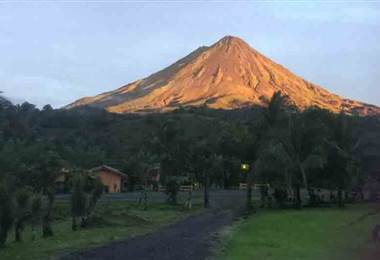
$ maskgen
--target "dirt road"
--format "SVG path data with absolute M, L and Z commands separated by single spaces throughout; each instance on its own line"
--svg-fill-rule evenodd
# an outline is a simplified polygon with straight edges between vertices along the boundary
M 61 260 L 76 259 L 74 260 L 92 259 L 96 260 L 105 259 L 111 260 L 130 259 L 134 260 L 147 259 L 163 260 L 170 259 L 206 259 L 212 255 L 212 249 L 217 241 L 216 232 L 233 222 L 239 211 L 238 209 L 243 205 L 244 194 L 240 192 L 227 192 L 224 194 L 220 194 L 214 197 L 212 209 L 195 216 L 192 216 L 175 224 L 163 228 L 155 232 L 124 241 L 114 243 L 94 249 L 75 253 L 66 256 Z

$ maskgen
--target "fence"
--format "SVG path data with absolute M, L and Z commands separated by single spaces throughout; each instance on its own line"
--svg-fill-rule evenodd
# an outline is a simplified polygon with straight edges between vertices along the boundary
M 193 186 L 191 185 L 183 185 L 179 187 L 179 191 L 184 192 L 188 192 L 193 191 Z M 166 186 L 159 186 L 158 188 L 158 192 L 166 192 Z
M 252 187 L 254 189 L 258 189 L 263 186 L 265 186 L 269 188 L 270 188 L 270 185 L 268 184 L 253 184 Z M 246 190 L 247 188 L 247 184 L 245 183 L 240 183 L 239 185 L 239 189 L 242 190 Z

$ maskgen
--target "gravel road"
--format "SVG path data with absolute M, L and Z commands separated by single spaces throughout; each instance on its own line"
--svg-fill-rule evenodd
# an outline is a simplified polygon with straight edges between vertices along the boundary
M 129 259 L 133 260 L 148 259 L 162 260 L 175 259 L 194 259 L 199 260 L 211 257 L 213 247 L 217 241 L 217 232 L 227 225 L 229 225 L 233 222 L 244 203 L 244 192 L 240 191 L 221 191 L 211 193 L 211 209 L 195 216 L 191 216 L 177 223 L 162 228 L 155 232 L 137 237 L 128 240 L 113 243 L 93 249 L 77 252 L 61 258 L 61 260 L 79 260 L 90 259 L 97 260 L 106 259 L 111 260 Z

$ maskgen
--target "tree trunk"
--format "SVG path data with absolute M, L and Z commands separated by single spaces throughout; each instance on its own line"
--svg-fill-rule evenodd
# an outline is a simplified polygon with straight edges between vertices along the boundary
M 224 189 L 228 189 L 229 187 L 229 183 L 228 176 L 226 172 L 227 171 L 223 171 L 223 185 Z
M 8 204 L 6 204 L 4 208 L 3 206 L 4 211 L 2 215 L 2 218 L 0 218 L 0 249 L 6 243 L 8 235 L 11 229 L 13 224 L 13 220 L 12 215 L 10 209 L 11 211 L 10 203 Z M 4 203 L 8 203 L 10 201 L 8 201 Z
M 42 227 L 43 237 L 49 237 L 53 236 L 53 232 L 51 227 L 50 218 L 50 214 L 48 215 L 46 215 L 43 219 Z
M 291 185 L 289 188 L 288 186 L 288 192 L 289 196 L 288 198 L 288 202 L 294 202 L 295 198 L 295 192 L 293 187 L 292 189 Z
M 260 199 L 261 203 L 260 207 L 263 208 L 265 207 L 266 203 L 266 191 L 264 186 L 260 186 Z
M 338 207 L 343 208 L 345 206 L 343 197 L 343 193 L 342 189 L 338 189 Z
M 299 168 L 301 172 L 303 181 L 304 187 L 306 190 L 309 190 L 307 178 L 305 170 L 302 164 L 302 163 L 299 162 Z
M 188 195 L 187 201 L 185 206 L 186 206 L 187 209 L 190 210 L 192 209 L 192 190 L 189 190 Z
M 143 190 L 142 190 L 139 192 L 138 205 L 141 205 L 142 204 L 143 196 Z
M 76 218 L 74 215 L 72 218 L 72 230 L 75 231 L 77 230 L 77 225 Z
M 331 203 L 335 203 L 336 202 L 336 198 L 332 190 L 330 190 L 329 202 Z
M 362 189 L 360 191 L 360 200 L 362 203 L 365 199 L 364 193 Z
M 350 199 L 349 195 L 347 191 L 344 191 L 344 201 L 345 203 L 349 203 Z
M 247 174 L 247 186 L 246 203 L 246 208 L 248 211 L 252 211 L 254 208 L 252 200 L 252 188 L 253 180 L 252 182 L 253 176 L 253 171 L 254 167 L 253 162 L 250 166 L 250 169 Z
M 51 219 L 52 209 L 54 201 L 54 196 L 53 192 L 49 192 L 48 197 L 48 206 L 47 211 L 42 221 L 42 227 L 43 237 L 49 237 L 53 236 L 53 232 L 51 226 Z
M 208 208 L 210 206 L 209 199 L 209 188 L 208 177 L 206 173 L 204 184 L 204 208 Z
M 87 224 L 87 220 L 85 216 L 84 218 L 82 215 L 81 220 L 80 227 L 82 228 L 86 228 Z
M 21 223 L 20 222 L 16 222 L 15 225 L 15 242 L 21 242 L 22 240 L 22 234 L 21 236 L 23 228 Z
M 248 181 L 247 184 L 246 202 L 246 208 L 248 211 L 252 210 L 253 206 L 252 205 L 252 185 L 250 181 Z
M 205 185 L 204 190 L 204 208 L 208 208 L 210 206 L 209 203 L 209 190 L 208 185 Z
M 316 206 L 316 198 L 315 193 L 313 189 L 309 189 L 308 191 L 309 197 L 309 202 L 310 206 L 314 206 L 312 207 Z
M 35 227 L 35 224 L 33 223 L 32 222 L 31 227 L 32 241 L 35 241 L 37 234 Z
M 143 210 L 147 210 L 148 204 L 147 206 L 148 201 L 148 197 L 146 189 L 146 185 L 144 186 L 143 195 Z
M 6 230 L 0 229 L 0 248 L 4 245 L 7 239 L 8 234 L 8 230 Z
M 294 202 L 295 208 L 300 209 L 301 209 L 302 205 L 302 202 L 300 189 L 300 185 L 296 185 L 295 190 L 295 198 Z
M 294 192 L 293 188 L 291 175 L 288 170 L 285 170 L 285 174 L 287 187 L 287 191 L 289 195 L 289 200 L 294 199 L 295 195 L 294 197 Z
M 204 189 L 204 207 L 207 208 L 209 207 L 209 195 L 208 186 L 205 186 Z

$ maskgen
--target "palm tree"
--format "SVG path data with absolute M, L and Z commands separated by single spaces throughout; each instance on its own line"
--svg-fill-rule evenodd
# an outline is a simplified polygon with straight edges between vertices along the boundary
M 313 117 L 308 117 L 307 111 L 300 114 L 291 114 L 289 118 L 288 132 L 282 144 L 293 166 L 292 168 L 300 173 L 303 186 L 306 190 L 310 192 L 308 170 L 322 168 L 326 162 L 326 155 L 324 151 L 323 139 L 325 135 L 325 131 L 321 122 L 316 121 Z M 299 195 L 298 187 L 296 193 Z
M 286 106 L 287 96 L 283 95 L 280 91 L 276 91 L 272 96 L 270 100 L 265 103 L 267 103 L 266 107 L 263 111 L 263 126 L 269 130 L 274 130 L 279 123 L 283 120 L 286 115 L 285 104 Z
M 262 119 L 254 121 L 254 124 L 250 128 L 250 135 L 243 135 L 243 137 L 239 146 L 243 150 L 243 154 L 241 156 L 245 162 L 249 162 L 249 171 L 246 172 L 247 176 L 246 181 L 247 185 L 246 206 L 247 210 L 250 211 L 254 208 L 252 204 L 252 185 L 256 168 L 255 165 L 260 156 L 259 151 L 263 151 L 270 141 L 271 143 L 273 139 L 278 140 L 278 132 L 281 132 L 278 127 L 282 122 L 286 115 L 284 108 L 286 99 L 287 98 L 280 93 L 282 92 L 276 91 L 268 102 L 266 100 L 266 108 L 262 112 Z
M 333 173 L 333 181 L 336 185 L 338 190 L 338 204 L 340 208 L 344 206 L 343 194 L 344 190 L 348 187 L 351 182 L 353 176 L 359 171 L 360 167 L 357 155 L 359 149 L 361 145 L 361 139 L 359 138 L 355 140 L 353 137 L 352 130 L 349 118 L 344 113 L 340 113 L 331 127 L 332 131 L 332 138 L 329 140 L 325 140 L 329 146 L 330 150 L 330 155 L 332 158 L 330 161 L 330 166 Z
M 315 110 L 307 110 L 302 113 L 295 113 L 297 109 L 285 109 L 287 98 L 277 91 L 272 97 L 263 113 L 263 117 L 262 130 L 265 134 L 266 141 L 261 150 L 265 150 L 267 146 L 276 147 L 279 143 L 283 148 L 275 149 L 269 149 L 269 151 L 276 152 L 277 156 L 283 157 L 282 161 L 287 161 L 287 167 L 283 168 L 284 178 L 289 188 L 295 184 L 296 190 L 296 204 L 300 206 L 300 184 L 302 183 L 305 189 L 309 191 L 309 184 L 307 170 L 313 168 L 319 168 L 323 166 L 325 162 L 322 138 L 325 132 L 320 121 L 315 120 Z M 296 175 L 291 172 L 300 172 L 300 178 Z

